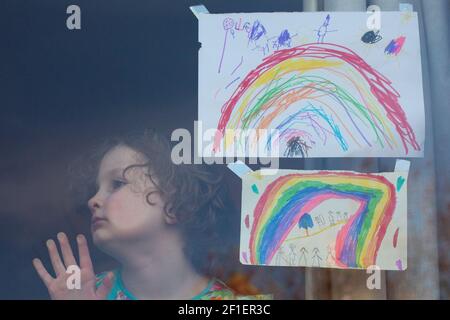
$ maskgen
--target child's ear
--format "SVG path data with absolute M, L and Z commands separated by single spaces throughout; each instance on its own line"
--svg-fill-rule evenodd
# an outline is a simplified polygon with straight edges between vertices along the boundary
M 170 211 L 170 209 L 165 212 L 165 216 L 164 218 L 166 223 L 170 225 L 175 224 L 179 221 L 178 220 L 175 214 Z

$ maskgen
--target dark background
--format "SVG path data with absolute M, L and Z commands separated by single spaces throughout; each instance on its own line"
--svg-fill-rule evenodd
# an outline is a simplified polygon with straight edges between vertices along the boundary
M 32 268 L 31 259 L 39 256 L 48 264 L 45 241 L 60 231 L 66 232 L 72 240 L 77 233 L 89 234 L 89 219 L 76 214 L 73 208 L 73 199 L 68 189 L 70 183 L 67 169 L 72 160 L 90 149 L 102 138 L 137 128 L 152 127 L 170 132 L 176 128 L 186 128 L 192 131 L 197 115 L 198 24 L 188 7 L 200 3 L 195 1 L 115 0 L 35 1 L 9 0 L 0 2 L 0 189 L 0 273 L 2 277 L 0 299 L 48 299 L 47 291 Z M 235 247 L 228 262 L 223 264 L 222 275 L 226 279 L 231 274 L 238 271 L 261 291 L 275 293 L 277 298 L 304 298 L 303 269 L 251 268 L 240 266 Z M 301 11 L 301 0 L 283 1 L 254 0 L 238 1 L 217 0 L 201 2 L 213 13 L 242 12 Z M 66 9 L 71 3 L 81 7 L 81 30 L 68 30 L 66 26 Z M 108 269 L 114 263 L 97 250 L 93 249 L 94 262 L 97 272 Z M 240 180 L 229 173 L 226 178 L 233 191 L 234 206 L 240 207 Z

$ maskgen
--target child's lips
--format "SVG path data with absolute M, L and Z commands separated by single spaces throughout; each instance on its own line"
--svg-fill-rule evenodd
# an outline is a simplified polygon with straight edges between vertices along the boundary
M 94 230 L 98 228 L 102 225 L 102 223 L 106 221 L 106 219 L 97 217 L 93 217 L 91 221 L 91 226 L 93 230 L 94 228 Z

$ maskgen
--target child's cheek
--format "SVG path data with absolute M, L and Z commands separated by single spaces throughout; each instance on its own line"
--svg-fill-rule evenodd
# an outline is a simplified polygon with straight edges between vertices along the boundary
M 124 189 L 122 189 L 110 195 L 110 196 L 105 207 L 106 211 L 107 219 L 114 225 L 122 229 L 123 228 L 131 227 L 137 224 L 139 225 L 142 221 L 145 210 L 144 202 L 142 198 L 138 193 L 134 192 Z
M 123 223 L 126 219 L 127 212 L 130 209 L 125 206 L 127 206 L 126 199 L 123 193 L 117 192 L 110 195 L 107 201 L 105 206 L 106 214 L 106 218 L 112 223 Z

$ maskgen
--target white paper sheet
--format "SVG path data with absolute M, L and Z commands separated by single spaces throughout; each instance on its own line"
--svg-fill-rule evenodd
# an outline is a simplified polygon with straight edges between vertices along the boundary
M 252 171 L 242 177 L 242 196 L 240 258 L 241 263 L 252 265 L 321 267 L 351 269 L 366 269 L 374 265 L 383 270 L 405 270 L 407 266 L 407 179 L 408 173 L 403 171 L 371 174 L 351 171 L 319 171 L 279 170 L 278 175 L 264 176 Z
M 198 119 L 202 121 L 203 147 L 198 153 L 204 156 L 254 156 L 267 155 L 284 157 L 423 157 L 425 129 L 420 47 L 417 14 L 413 12 L 380 12 L 380 30 L 370 30 L 367 25 L 370 15 L 364 12 L 310 12 L 304 13 L 250 13 L 228 14 L 199 14 L 199 106 Z

